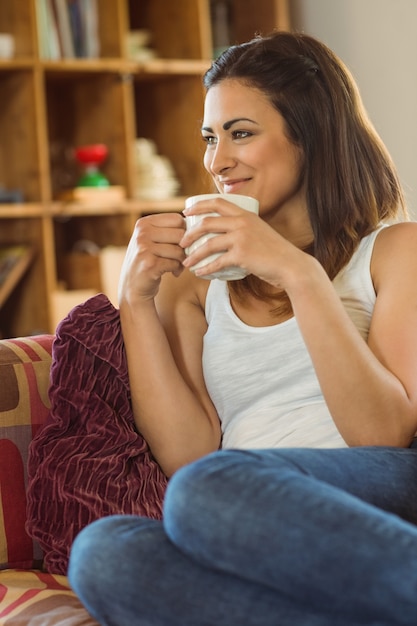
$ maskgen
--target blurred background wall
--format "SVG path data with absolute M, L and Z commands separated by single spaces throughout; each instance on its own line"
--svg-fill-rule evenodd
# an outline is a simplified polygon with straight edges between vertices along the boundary
M 319 38 L 332 48 L 345 62 L 357 80 L 366 108 L 376 128 L 389 150 L 397 166 L 413 219 L 417 219 L 417 0 L 290 0 L 293 23 L 297 30 L 302 30 Z

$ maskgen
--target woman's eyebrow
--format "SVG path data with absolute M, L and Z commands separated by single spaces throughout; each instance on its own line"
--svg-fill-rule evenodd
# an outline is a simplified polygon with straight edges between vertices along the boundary
M 226 132 L 228 130 L 235 124 L 243 121 L 248 122 L 255 124 L 257 124 L 258 123 L 249 118 L 235 118 L 223 124 L 223 128 Z M 201 129 L 201 130 L 207 132 L 213 132 L 213 129 L 209 127 L 204 127 L 204 125 Z

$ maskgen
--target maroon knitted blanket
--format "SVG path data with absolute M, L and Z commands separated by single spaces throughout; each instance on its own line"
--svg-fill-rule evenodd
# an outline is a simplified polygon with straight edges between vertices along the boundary
M 58 327 L 53 348 L 50 393 L 51 408 L 48 421 L 31 443 L 28 463 L 29 483 L 28 490 L 27 529 L 30 535 L 38 540 L 44 552 L 46 570 L 54 573 L 66 573 L 71 544 L 79 531 L 95 519 L 112 514 L 136 514 L 160 519 L 167 479 L 149 451 L 148 445 L 135 428 L 131 407 L 127 368 L 118 312 L 104 295 L 100 294 L 73 309 Z

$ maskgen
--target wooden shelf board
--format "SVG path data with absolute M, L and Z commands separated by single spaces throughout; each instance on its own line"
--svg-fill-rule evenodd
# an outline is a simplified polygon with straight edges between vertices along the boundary
M 128 203 L 129 209 L 131 213 L 152 213 L 175 212 L 181 211 L 184 208 L 186 196 L 179 196 L 170 199 L 154 201 L 148 200 L 129 200 Z
M 34 218 L 41 217 L 49 213 L 44 204 L 39 202 L 40 203 L 26 203 L 0 204 L 0 219 L 29 218 Z
M 141 75 L 162 75 L 166 74 L 183 75 L 202 75 L 211 65 L 211 60 L 195 60 L 173 59 L 155 59 L 151 61 L 136 64 L 136 74 Z
M 171 59 L 159 58 L 144 62 L 139 62 L 129 59 L 109 59 L 75 59 L 43 60 L 39 62 L 46 74 L 62 75 L 88 73 L 117 73 L 132 74 L 137 76 L 166 75 L 175 74 L 184 75 L 202 75 L 210 66 L 211 62 L 209 59 L 205 60 L 183 59 Z
M 33 58 L 29 57 L 25 57 L 17 58 L 14 57 L 10 59 L 0 59 L 0 71 L 11 71 L 22 70 L 33 69 L 36 62 Z
M 144 200 L 125 200 L 119 203 L 100 204 L 96 202 L 66 202 L 68 203 L 57 202 L 50 204 L 50 214 L 56 217 L 76 217 L 100 215 L 111 215 L 124 214 L 129 215 L 150 213 L 175 212 L 180 211 L 184 205 L 185 197 L 176 197 L 165 200 L 152 201 Z
M 10 204 L 0 204 L 0 221 L 3 219 L 34 218 L 68 216 L 99 215 L 152 213 L 178 211 L 184 206 L 185 197 L 181 196 L 162 200 L 127 199 L 117 203 L 102 204 L 97 202 L 70 202 L 54 201 L 47 204 L 40 203 Z
M 67 58 L 56 60 L 41 60 L 40 64 L 46 73 L 64 74 L 73 73 L 75 74 L 92 72 L 97 73 L 123 73 L 133 71 L 134 67 L 133 63 L 127 60 L 116 58 L 99 58 L 91 59 Z

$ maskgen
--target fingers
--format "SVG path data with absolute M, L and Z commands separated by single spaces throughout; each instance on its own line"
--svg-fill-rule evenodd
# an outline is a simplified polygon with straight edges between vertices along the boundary
M 219 256 L 219 263 L 215 265 L 218 270 L 225 267 L 224 263 L 231 256 L 225 257 L 233 243 L 227 234 L 222 234 L 214 237 L 211 237 L 201 245 L 197 246 L 193 251 L 186 256 L 182 263 L 184 267 L 189 269 L 213 255 L 221 253 L 221 260 Z M 209 272 L 205 272 L 206 264 L 204 264 L 204 273 L 211 273 Z
M 156 255 L 162 257 L 174 255 L 175 259 L 181 252 L 181 248 L 179 248 L 179 243 L 183 236 L 185 231 L 185 222 L 183 217 L 178 214 L 160 214 L 143 217 L 136 223 L 134 232 L 131 241 L 138 251 L 153 250 Z
M 188 227 L 178 244 L 183 248 L 188 248 L 199 239 L 203 237 L 205 241 L 208 235 L 216 235 L 229 233 L 230 234 L 235 233 L 235 238 L 242 237 L 243 232 L 253 232 L 254 228 L 254 221 L 261 219 L 256 215 L 252 214 L 247 211 L 238 208 L 237 213 L 233 216 L 227 216 L 215 214 L 213 215 L 206 215 L 197 221 L 192 227 Z
M 128 248 L 122 270 L 120 282 L 120 291 L 129 298 L 133 294 L 147 298 L 156 296 L 161 277 L 165 273 L 170 272 L 177 276 L 182 272 L 185 253 L 179 242 L 183 237 L 185 229 L 184 219 L 179 213 L 150 215 L 137 220 Z
M 136 222 L 135 229 L 132 237 L 136 237 L 137 241 L 144 241 L 149 240 L 158 243 L 170 243 L 174 244 L 179 242 L 185 231 L 185 221 L 181 214 L 175 213 L 168 213 L 166 214 L 159 214 L 146 216 L 140 219 Z

